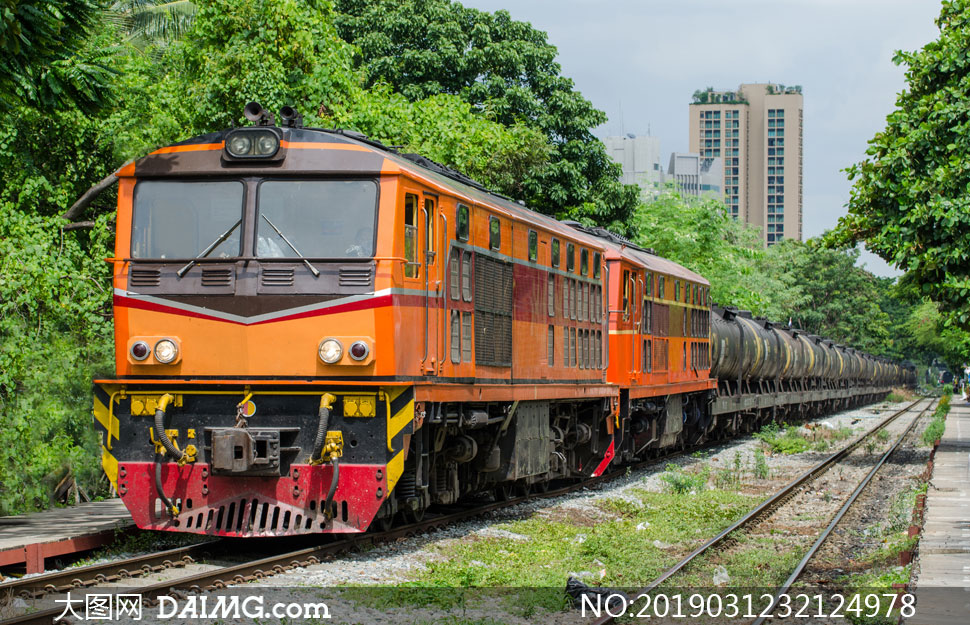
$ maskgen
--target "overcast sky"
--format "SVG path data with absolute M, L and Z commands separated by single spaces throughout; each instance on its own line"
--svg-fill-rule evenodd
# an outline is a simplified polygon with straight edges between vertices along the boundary
M 579 91 L 608 115 L 610 121 L 596 130 L 597 135 L 650 134 L 660 138 L 665 163 L 670 152 L 688 150 L 688 104 L 694 91 L 709 86 L 719 89 L 735 89 L 740 83 L 769 82 L 804 86 L 804 175 L 803 234 L 807 239 L 834 227 L 849 197 L 849 184 L 842 169 L 862 159 L 869 139 L 885 125 L 885 116 L 893 110 L 896 95 L 904 86 L 903 70 L 891 62 L 894 50 L 916 50 L 939 35 L 934 22 L 940 11 L 940 0 L 460 0 L 464 5 L 491 11 L 507 9 L 513 17 L 548 33 L 548 40 L 558 48 L 563 73 L 574 80 Z M 868 269 L 880 275 L 897 275 L 880 259 L 867 253 L 863 259 Z

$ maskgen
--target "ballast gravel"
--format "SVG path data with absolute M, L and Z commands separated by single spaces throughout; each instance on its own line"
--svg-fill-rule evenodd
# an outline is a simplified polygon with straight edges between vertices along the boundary
M 431 560 L 442 557 L 442 550 L 455 541 L 472 541 L 485 538 L 498 537 L 527 542 L 529 537 L 498 527 L 507 522 L 538 516 L 581 519 L 587 524 L 611 518 L 598 504 L 604 500 L 617 499 L 635 500 L 633 489 L 662 490 L 660 477 L 668 463 L 687 468 L 703 461 L 715 466 L 730 467 L 739 452 L 745 467 L 749 465 L 761 443 L 750 435 L 732 441 L 707 448 L 702 454 L 686 455 L 657 463 L 606 483 L 560 496 L 529 501 L 450 526 L 440 531 L 422 534 L 377 546 L 367 551 L 341 556 L 333 560 L 270 577 L 258 582 L 259 587 L 340 587 L 364 585 L 395 585 L 415 579 Z M 835 428 L 852 427 L 855 436 L 871 428 L 877 420 L 906 406 L 909 402 L 889 403 L 885 402 L 816 419 L 808 423 Z M 818 461 L 825 453 L 806 452 L 801 454 L 767 456 L 766 460 L 773 482 L 795 475 Z

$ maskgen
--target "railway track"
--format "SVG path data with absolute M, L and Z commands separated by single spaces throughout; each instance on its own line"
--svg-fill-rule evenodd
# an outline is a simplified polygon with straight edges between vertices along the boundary
M 310 566 L 360 547 L 378 544 L 443 528 L 449 525 L 532 500 L 552 498 L 568 494 L 624 476 L 630 470 L 642 469 L 683 455 L 694 449 L 687 450 L 648 460 L 580 482 L 542 492 L 536 492 L 452 511 L 388 530 L 354 535 L 324 543 L 244 562 L 195 573 L 153 584 L 126 589 L 126 592 L 136 592 L 148 601 L 176 590 L 195 592 L 220 589 L 233 584 L 241 584 L 302 567 Z M 114 561 L 96 564 L 0 583 L 0 598 L 38 599 L 52 594 L 97 587 L 109 583 L 197 563 L 203 556 L 222 550 L 223 539 Z M 51 625 L 63 611 L 63 606 L 55 609 L 45 609 L 0 621 L 0 625 Z
M 797 494 L 803 487 L 814 481 L 866 442 L 872 436 L 912 410 L 920 403 L 925 403 L 914 418 L 879 459 L 844 502 L 786 580 L 774 595 L 770 605 L 762 614 L 769 614 L 791 587 L 855 501 L 879 470 L 921 419 L 933 406 L 935 400 L 923 398 L 894 413 L 838 451 L 832 454 L 790 482 L 729 527 L 696 549 L 676 564 L 669 568 L 649 584 L 638 592 L 637 596 L 653 592 L 703 555 L 723 545 L 736 533 L 757 523 L 769 516 L 782 505 Z M 592 625 L 606 625 L 615 621 L 616 617 L 607 614 L 594 621 Z M 759 616 L 750 625 L 763 625 L 768 618 Z
M 388 530 L 356 535 L 235 564 L 228 565 L 130 589 L 149 601 L 177 590 L 200 592 L 253 581 L 294 569 L 313 565 L 356 549 L 440 529 L 449 525 L 532 500 L 559 497 L 624 476 L 630 470 L 638 470 L 681 456 L 694 450 L 690 449 L 647 460 L 579 483 L 452 511 Z M 224 540 L 215 540 L 193 545 L 0 583 L 0 598 L 39 599 L 49 595 L 89 588 L 199 563 L 206 557 L 225 550 Z M 889 416 L 877 426 L 797 479 L 736 524 L 697 550 L 681 563 L 668 571 L 644 591 L 651 590 L 674 574 L 699 555 L 720 542 L 730 533 L 764 514 L 789 498 L 798 487 L 810 481 L 861 444 L 869 436 L 907 412 L 921 400 Z M 0 625 L 50 625 L 63 612 L 63 608 L 41 610 L 0 621 Z M 721 443 L 713 440 L 704 446 Z

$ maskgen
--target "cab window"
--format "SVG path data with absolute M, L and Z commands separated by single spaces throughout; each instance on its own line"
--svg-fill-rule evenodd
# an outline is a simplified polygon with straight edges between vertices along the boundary
M 416 195 L 406 193 L 405 200 L 404 229 L 404 235 L 405 277 L 413 278 L 418 276 L 419 266 L 417 260 L 417 256 L 418 252 L 416 243 L 418 235 L 417 219 L 418 205 L 418 199 Z
M 465 205 L 459 204 L 457 209 L 456 226 L 456 238 L 461 241 L 468 241 L 469 237 L 469 225 L 470 221 L 469 212 L 469 207 Z
M 528 255 L 529 261 L 533 262 L 537 262 L 538 250 L 538 240 L 537 233 L 531 229 L 528 234 Z
M 489 219 L 489 247 L 493 250 L 499 250 L 501 246 L 501 227 L 499 219 L 497 217 L 491 216 Z

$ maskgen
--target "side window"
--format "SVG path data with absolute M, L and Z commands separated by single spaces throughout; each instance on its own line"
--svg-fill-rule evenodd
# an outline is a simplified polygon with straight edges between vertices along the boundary
M 458 300 L 460 296 L 460 286 L 461 288 L 460 277 L 461 251 L 454 247 L 449 261 L 450 279 L 450 295 L 452 300 Z
M 528 234 L 528 257 L 530 261 L 535 262 L 537 261 L 538 251 L 538 240 L 537 233 L 531 229 Z
M 675 280 L 674 293 L 674 300 L 679 302 L 680 300 L 680 282 L 679 280 Z
M 666 299 L 665 284 L 665 278 L 662 274 L 658 279 L 658 288 L 657 297 L 662 299 Z
M 589 253 L 587 249 L 582 249 L 580 253 L 580 273 L 584 276 L 588 275 L 589 267 Z
M 557 268 L 560 266 L 560 242 L 557 238 L 553 238 L 550 246 L 551 250 L 551 263 L 552 267 Z
M 575 246 L 571 243 L 567 243 L 567 272 L 574 272 L 575 268 Z
M 493 250 L 499 250 L 501 246 L 501 225 L 499 219 L 493 216 L 489 216 L 489 247 Z
M 622 305 L 624 320 L 628 320 L 630 313 L 630 273 L 628 270 L 624 270 L 622 276 L 623 277 L 622 284 Z
M 462 352 L 462 358 L 464 362 L 471 362 L 472 358 L 472 317 L 473 313 L 470 311 L 466 311 L 462 313 L 462 334 L 461 338 Z
M 464 251 L 462 254 L 461 273 L 462 297 L 465 302 L 470 302 L 472 298 L 472 287 L 471 283 L 472 263 L 472 254 L 468 251 Z
M 593 258 L 593 276 L 595 279 L 599 279 L 601 275 L 602 258 L 600 252 L 595 252 Z
M 460 313 L 459 311 L 451 311 L 451 348 L 450 353 L 452 363 L 457 364 L 461 362 L 461 336 Z
M 436 216 L 435 205 L 435 200 L 427 197 L 424 201 L 425 212 L 426 234 L 425 243 L 425 251 L 431 253 L 426 255 L 428 265 L 435 265 L 435 254 L 433 254 L 435 247 L 435 220 Z
M 417 221 L 418 205 L 418 199 L 416 195 L 410 194 L 406 194 L 405 198 L 404 231 L 404 253 L 406 264 L 405 263 L 404 276 L 412 278 L 418 277 L 419 266 L 417 261 L 418 251 L 417 241 L 418 233 Z
M 468 241 L 469 237 L 470 212 L 468 206 L 460 204 L 458 204 L 456 222 L 456 238 L 461 241 Z
M 645 297 L 653 297 L 653 274 L 649 273 L 645 273 Z
M 570 319 L 575 320 L 577 316 L 577 282 L 574 280 L 569 280 L 570 285 L 569 289 L 570 293 Z
M 555 275 L 549 274 L 547 278 L 547 302 L 548 316 L 552 318 L 555 314 Z
M 569 316 L 569 279 L 564 277 L 561 281 L 562 285 L 562 292 L 563 296 L 562 303 L 562 317 L 567 320 Z
M 555 365 L 555 325 L 549 325 L 547 332 L 547 363 L 550 367 Z

